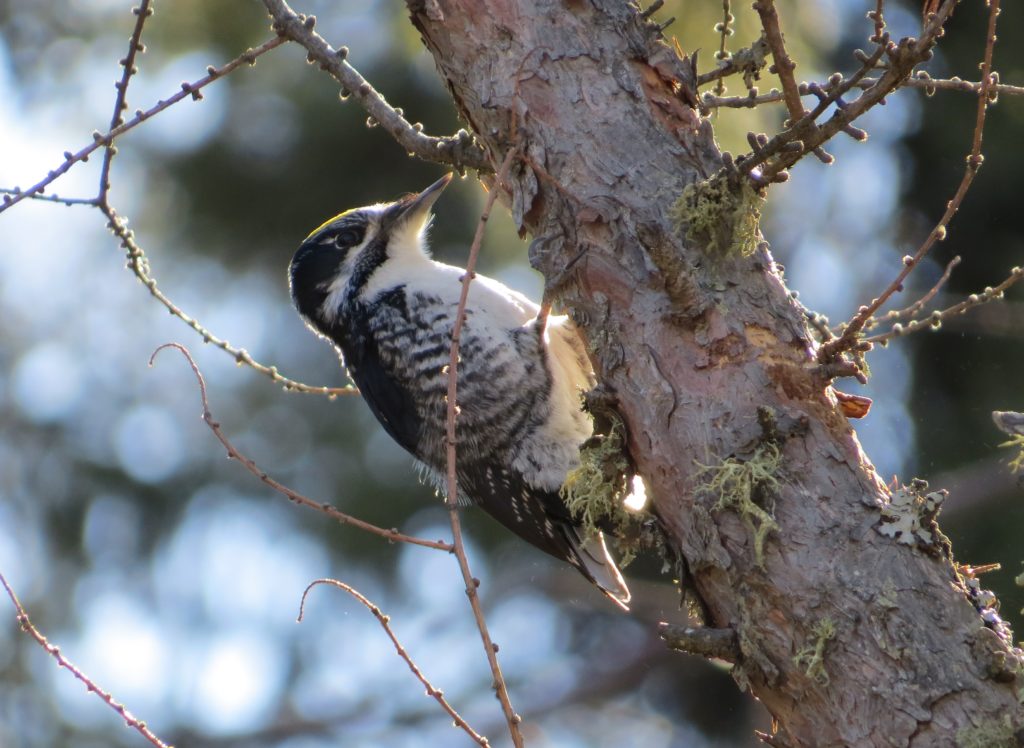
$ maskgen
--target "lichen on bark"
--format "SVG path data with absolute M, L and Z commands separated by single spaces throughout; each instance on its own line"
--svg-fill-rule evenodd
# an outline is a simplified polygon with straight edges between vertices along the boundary
M 755 502 L 755 494 L 762 489 L 778 490 L 780 486 L 778 475 L 782 459 L 779 447 L 770 441 L 760 445 L 749 459 L 743 460 L 733 457 L 726 458 L 717 465 L 705 465 L 698 462 L 698 491 L 718 497 L 713 509 L 718 511 L 731 510 L 738 514 L 754 535 L 755 560 L 758 566 L 763 566 L 764 544 L 768 534 L 779 528 L 772 513 Z
M 670 217 L 676 230 L 686 230 L 690 237 L 703 241 L 710 254 L 724 254 L 747 257 L 757 250 L 761 211 L 765 198 L 747 181 L 735 182 L 722 170 L 710 178 L 688 184 L 671 208 Z

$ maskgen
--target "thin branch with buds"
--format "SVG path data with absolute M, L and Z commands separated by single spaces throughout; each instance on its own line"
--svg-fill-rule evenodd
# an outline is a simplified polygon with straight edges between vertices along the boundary
M 1024 268 L 1014 267 L 1008 277 L 995 287 L 988 287 L 980 293 L 972 294 L 962 301 L 945 309 L 933 311 L 924 318 L 912 320 L 905 325 L 897 322 L 887 332 L 864 338 L 859 342 L 862 344 L 885 343 L 894 338 L 926 329 L 937 329 L 947 320 L 962 314 L 975 307 L 1003 298 L 1004 292 L 1024 278 Z
M 93 142 L 74 153 L 66 151 L 61 165 L 49 172 L 46 177 L 27 189 L 21 190 L 17 188 L 4 194 L 0 208 L 1 213 L 24 199 L 43 192 L 45 188 L 69 171 L 71 167 L 80 162 L 85 162 L 98 149 L 110 146 L 117 138 L 187 97 L 197 100 L 202 98 L 200 90 L 244 64 L 253 65 L 258 57 L 283 44 L 285 39 L 276 37 L 244 53 L 220 68 L 207 67 L 208 75 L 192 83 L 182 83 L 180 91 L 144 111 L 137 110 L 134 117 L 104 133 L 93 132 Z M 101 185 L 100 194 L 90 202 L 100 208 L 106 200 L 106 190 Z M 126 89 L 127 83 L 124 88 L 119 88 L 119 98 Z M 109 170 L 103 173 L 104 183 L 109 175 Z
M 457 379 L 460 339 L 466 311 L 469 289 L 475 274 L 474 270 L 482 241 L 485 227 L 497 196 L 507 178 L 516 150 L 512 148 L 506 156 L 499 169 L 482 211 L 469 253 L 453 329 L 448 368 L 446 432 L 447 446 L 447 501 L 456 555 L 469 599 L 494 679 L 494 689 L 504 712 L 513 743 L 518 748 L 524 745 L 519 725 L 522 720 L 513 708 L 497 656 L 497 645 L 491 640 L 478 595 L 479 581 L 472 576 L 463 544 L 458 507 L 458 493 L 456 439 L 457 391 Z
M 84 205 L 92 207 L 96 207 L 97 201 L 95 197 L 89 198 L 73 198 L 63 197 L 56 194 L 43 194 L 43 189 L 38 192 L 24 195 L 21 199 L 26 199 L 63 204 L 67 206 L 80 205 Z M 0 187 L 0 195 L 7 196 L 15 196 L 22 195 L 23 191 L 17 187 L 10 188 L 4 187 Z
M 300 382 L 281 375 L 275 366 L 267 366 L 257 361 L 244 349 L 235 347 L 225 340 L 218 337 L 178 306 L 158 287 L 156 279 L 152 276 L 148 260 L 143 250 L 135 239 L 133 231 L 128 228 L 127 221 L 106 202 L 99 208 L 108 220 L 107 228 L 119 239 L 127 257 L 127 267 L 148 290 L 150 294 L 172 314 L 200 335 L 204 343 L 212 345 L 231 355 L 239 365 L 245 365 L 266 376 L 283 387 L 287 391 L 326 395 L 332 399 L 337 396 L 359 394 L 355 386 L 335 387 L 317 387 Z
M 843 130 L 858 139 L 863 139 L 863 132 L 852 127 L 852 123 L 882 101 L 909 78 L 914 68 L 931 57 L 933 48 L 943 32 L 943 26 L 956 4 L 956 0 L 945 0 L 938 12 L 930 16 L 919 39 L 905 38 L 897 44 L 885 40 L 871 57 L 860 53 L 862 68 L 848 80 L 834 76 L 833 88 L 824 95 L 816 108 L 794 120 L 792 114 L 796 109 L 789 94 L 782 92 L 792 116 L 790 125 L 751 153 L 735 160 L 741 174 L 749 174 L 760 184 L 769 184 L 783 177 L 784 171 L 810 152 L 827 161 L 833 160 L 821 150 L 823 144 Z M 889 58 L 885 70 L 876 83 L 851 102 L 844 101 L 841 96 L 876 67 L 883 52 Z M 832 103 L 837 107 L 833 115 L 821 124 L 816 121 Z M 817 93 L 811 83 L 808 87 L 809 93 Z M 759 167 L 761 172 L 754 175 L 753 170 Z
M 113 696 L 98 685 L 86 674 L 64 656 L 57 645 L 52 644 L 34 625 L 5 576 L 0 571 L 0 581 L 16 610 L 16 619 L 21 629 L 30 635 L 56 662 L 61 667 L 71 672 L 74 677 L 83 683 L 88 691 L 95 694 L 125 721 L 126 726 L 134 730 L 144 737 L 150 744 L 159 748 L 174 748 L 157 737 L 144 722 L 138 719 L 121 703 L 115 700 Z
M 911 305 L 903 309 L 890 311 L 881 317 L 873 317 L 864 324 L 864 330 L 870 330 L 882 324 L 899 322 L 916 318 L 920 312 L 939 292 L 949 280 L 953 270 L 961 263 L 961 257 L 956 255 L 947 265 L 942 275 L 932 288 L 923 296 Z
M 876 0 L 876 7 L 874 11 L 868 11 L 867 16 L 873 23 L 874 33 L 869 39 L 872 43 L 879 44 L 883 43 L 886 26 L 884 18 L 884 0 Z
M 423 134 L 420 123 L 411 124 L 404 117 L 402 111 L 391 106 L 346 59 L 348 52 L 346 46 L 336 50 L 314 31 L 316 17 L 296 14 L 285 0 L 263 0 L 266 9 L 274 20 L 273 27 L 280 37 L 294 42 L 306 49 L 308 61 L 317 63 L 343 87 L 342 97 L 349 95 L 367 112 L 373 122 L 377 123 L 412 156 L 423 160 L 452 166 L 461 171 L 468 167 L 487 172 L 492 169 L 487 154 L 464 129 L 452 137 L 434 137 Z
M 915 75 L 899 84 L 898 88 L 908 88 L 922 90 L 929 94 L 937 90 L 962 92 L 976 95 L 981 91 L 982 83 L 969 81 L 956 77 L 945 79 L 932 78 L 924 71 L 918 71 Z M 709 92 L 701 95 L 701 104 L 708 108 L 753 108 L 764 104 L 779 103 L 785 100 L 781 91 L 775 90 L 768 93 L 743 96 L 719 97 Z M 1024 87 L 1001 83 L 994 83 L 988 87 L 990 98 L 1001 95 L 1024 96 Z M 865 77 L 853 83 L 851 87 L 866 90 L 878 84 L 879 78 Z M 802 96 L 810 94 L 809 83 L 801 83 L 798 90 Z M 833 86 L 830 82 L 818 86 L 828 93 Z M 849 78 L 843 78 L 839 84 L 845 83 Z M 701 75 L 701 80 L 712 73 Z
M 276 37 L 253 49 L 248 50 L 220 68 L 209 65 L 206 76 L 191 83 L 182 83 L 180 91 L 145 111 L 137 110 L 132 120 L 124 121 L 122 113 L 126 107 L 127 89 L 135 69 L 136 54 L 144 50 L 141 40 L 143 26 L 152 13 L 151 0 L 144 0 L 134 10 L 137 20 L 130 38 L 128 52 L 120 62 L 124 70 L 121 78 L 115 85 L 117 92 L 109 131 L 104 134 L 93 132 L 93 143 L 75 153 L 65 152 L 63 164 L 27 190 L 18 188 L 0 189 L 3 196 L 0 212 L 26 199 L 46 200 L 71 205 L 89 205 L 97 208 L 106 216 L 110 230 L 120 239 L 128 259 L 128 267 L 150 292 L 153 297 L 200 335 L 206 343 L 215 345 L 234 357 L 237 363 L 246 365 L 267 376 L 290 391 L 327 395 L 332 398 L 341 395 L 357 394 L 356 387 L 314 387 L 281 375 L 276 368 L 256 362 L 247 351 L 233 346 L 213 333 L 171 301 L 158 287 L 150 272 L 148 261 L 125 221 L 109 203 L 110 169 L 116 150 L 115 139 L 189 96 L 194 100 L 202 98 L 201 89 L 245 64 L 254 65 L 258 57 L 285 43 L 285 38 Z M 90 198 L 64 198 L 42 194 L 47 187 L 77 163 L 84 162 L 99 148 L 105 149 L 97 196 Z
M 133 10 L 137 17 L 136 23 L 129 41 L 129 48 L 127 54 L 120 62 L 123 69 L 122 77 L 115 85 L 117 92 L 109 127 L 111 131 L 124 123 L 123 112 L 127 107 L 127 91 L 132 75 L 138 70 L 135 66 L 136 55 L 146 50 L 141 41 L 142 33 L 146 20 L 153 15 L 152 0 L 141 0 L 139 6 Z M 110 187 L 110 171 L 113 158 L 117 151 L 116 147 L 111 140 L 106 146 L 99 181 L 99 193 L 97 199 L 100 204 L 106 202 Z
M 896 277 L 884 291 L 869 304 L 861 307 L 838 337 L 823 344 L 818 350 L 818 360 L 823 363 L 834 360 L 837 356 L 855 346 L 864 327 L 881 306 L 895 293 L 902 290 L 905 279 L 920 263 L 936 242 L 945 239 L 948 224 L 956 213 L 984 160 L 981 151 L 987 108 L 990 102 L 989 86 L 993 83 L 992 72 L 992 59 L 996 36 L 996 25 L 999 13 L 999 0 L 990 0 L 990 9 L 981 79 L 983 84 L 978 94 L 978 103 L 971 150 L 967 157 L 964 175 L 954 196 L 949 202 L 943 215 L 913 256 L 904 257 L 904 266 Z M 946 0 L 940 12 L 949 4 L 951 0 Z M 938 14 L 930 22 L 937 23 Z
M 325 578 L 316 580 L 309 584 L 302 595 L 297 621 L 301 623 L 304 617 L 304 610 L 307 598 L 313 587 L 325 584 L 334 586 L 344 591 L 354 598 L 370 611 L 378 621 L 390 639 L 398 654 L 406 663 L 413 674 L 424 685 L 427 695 L 435 699 L 448 715 L 452 718 L 454 726 L 461 728 L 479 745 L 485 747 L 490 745 L 488 739 L 473 729 L 445 698 L 442 691 L 432 685 L 402 645 L 390 626 L 390 616 L 383 613 L 379 607 L 351 586 L 338 580 Z
M 453 545 L 440 540 L 434 541 L 403 534 L 394 529 L 382 528 L 342 512 L 329 504 L 317 502 L 291 489 L 272 478 L 252 460 L 237 450 L 224 433 L 219 422 L 215 420 L 209 406 L 208 396 L 204 377 L 187 348 L 179 343 L 166 343 L 157 348 L 150 358 L 149 365 L 153 365 L 157 355 L 162 351 L 169 348 L 179 351 L 186 359 L 197 380 L 202 404 L 202 419 L 227 451 L 228 458 L 238 462 L 263 483 L 295 503 L 323 513 L 341 523 L 352 526 L 383 538 L 391 542 L 400 542 L 450 552 L 454 550 Z
M 772 52 L 774 63 L 773 68 L 781 83 L 785 102 L 790 115 L 790 122 L 794 124 L 804 116 L 804 110 L 793 73 L 797 64 L 791 59 L 786 50 L 780 26 L 780 18 L 772 0 L 758 0 L 752 5 L 760 17 L 766 40 Z

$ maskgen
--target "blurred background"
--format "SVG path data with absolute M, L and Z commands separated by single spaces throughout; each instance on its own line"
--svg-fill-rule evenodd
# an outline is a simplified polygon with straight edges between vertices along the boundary
M 405 455 L 381 431 L 360 398 L 291 394 L 211 347 L 155 302 L 124 267 L 124 257 L 96 209 L 28 201 L 0 216 L 0 565 L 36 623 L 69 657 L 166 740 L 186 747 L 468 746 L 408 671 L 371 615 L 336 589 L 314 590 L 302 625 L 294 621 L 306 583 L 328 575 L 352 584 L 383 608 L 411 655 L 469 721 L 500 745 L 508 741 L 453 558 L 432 550 L 392 545 L 284 501 L 231 461 L 202 422 L 196 383 L 182 358 L 168 352 L 147 368 L 153 348 L 172 340 L 190 346 L 208 381 L 212 412 L 242 452 L 294 489 L 381 525 L 432 538 L 448 537 L 446 514 Z M 305 64 L 302 50 L 287 44 L 207 89 L 202 102 L 185 101 L 119 140 L 110 202 L 130 220 L 163 291 L 208 328 L 290 376 L 315 385 L 345 383 L 334 352 L 304 328 L 289 304 L 285 271 L 293 250 L 310 229 L 338 211 L 422 189 L 444 170 L 412 161 L 322 74 Z M 626 571 L 637 593 L 636 615 L 623 617 L 571 570 L 521 543 L 479 513 L 465 512 L 470 556 L 513 696 L 531 746 L 751 746 L 768 716 L 716 665 L 668 652 L 654 634 L 656 620 L 683 621 L 676 594 L 653 560 L 639 559 Z M 1015 289 L 1007 301 L 869 355 L 874 377 L 861 391 L 876 400 L 868 418 L 855 424 L 866 450 L 885 479 L 923 477 L 952 491 L 942 519 L 960 562 L 1004 564 L 983 581 L 1003 599 L 1003 614 L 1020 628 L 1024 597 L 1011 580 L 1020 571 L 1024 505 L 989 415 L 993 409 L 1024 410 L 1024 289 Z M 803 303 L 838 322 L 884 287 L 925 236 L 960 182 L 973 128 L 976 100 L 967 94 L 903 91 L 858 123 L 872 134 L 866 144 L 837 140 L 834 167 L 807 160 L 773 193 L 763 228 Z M 133 19 L 127 0 L 0 0 L 0 187 L 30 186 L 107 125 Z M 897 304 L 903 307 L 930 287 L 956 253 L 965 258 L 938 303 L 994 285 L 1024 260 L 1020 217 L 1024 99 L 1003 97 L 988 115 L 984 167 L 949 233 Z M 143 740 L 18 630 L 10 602 L 0 598 L 0 748 L 140 746 Z M 389 100 L 436 135 L 461 126 L 399 0 L 295 0 L 295 10 L 318 15 L 318 28 Z M 147 107 L 271 35 L 261 3 L 181 1 L 157 5 L 129 93 L 129 111 Z M 855 69 L 851 54 L 872 33 L 865 0 L 778 3 L 802 81 Z M 484 193 L 472 178 L 454 183 L 438 206 L 432 246 L 440 260 L 463 263 Z M 935 75 L 977 78 L 988 11 L 972 0 L 961 5 L 929 70 Z M 506 215 L 498 209 L 489 224 L 480 269 L 537 298 L 542 288 Z M 721 3 L 668 1 L 657 18 L 679 17 L 667 32 L 711 69 Z M 1024 84 L 1024 7 L 1005 4 L 995 63 L 1005 82 Z M 742 152 L 744 133 L 777 127 L 781 107 L 716 113 L 715 128 L 723 147 Z M 100 158 L 93 158 L 53 185 L 61 196 L 94 196 Z M 887 20 L 895 37 L 918 33 L 920 4 L 887 3 Z M 749 45 L 759 28 L 748 3 L 739 3 L 731 49 Z M 742 83 L 729 79 L 729 94 L 744 94 Z

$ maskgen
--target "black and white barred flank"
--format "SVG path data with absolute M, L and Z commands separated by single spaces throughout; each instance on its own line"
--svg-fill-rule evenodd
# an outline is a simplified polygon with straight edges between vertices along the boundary
M 585 539 L 558 492 L 568 472 L 579 465 L 579 446 L 592 434 L 592 423 L 580 406 L 580 392 L 593 386 L 593 373 L 577 332 L 567 317 L 550 316 L 542 329 L 537 322 L 539 306 L 497 281 L 478 275 L 470 286 L 458 366 L 457 476 L 461 502 L 479 505 L 505 526 L 543 551 L 569 563 L 624 608 L 629 599 L 628 590 L 600 534 Z M 430 208 L 450 179 L 449 175 L 418 195 L 390 204 L 378 204 L 338 215 L 310 234 L 295 254 L 289 270 L 293 303 L 314 332 L 329 339 L 341 353 L 348 372 L 386 432 L 426 467 L 439 486 L 446 467 L 447 365 L 464 270 L 432 260 L 424 248 Z

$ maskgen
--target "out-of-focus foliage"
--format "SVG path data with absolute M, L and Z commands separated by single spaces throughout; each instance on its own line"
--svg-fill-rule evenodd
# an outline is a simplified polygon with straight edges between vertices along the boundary
M 229 461 L 199 418 L 198 393 L 184 362 L 165 352 L 151 371 L 144 364 L 157 344 L 178 339 L 193 349 L 208 379 L 213 412 L 240 449 L 291 487 L 377 523 L 432 537 L 446 536 L 445 516 L 404 455 L 379 429 L 359 399 L 288 394 L 211 348 L 155 303 L 129 274 L 97 211 L 25 202 L 0 218 L 0 562 L 36 621 L 73 659 L 166 738 L 187 746 L 462 745 L 465 741 L 415 683 L 368 613 L 326 588 L 315 591 L 302 626 L 293 623 L 302 588 L 317 576 L 342 577 L 381 605 L 412 655 L 470 721 L 501 742 L 500 716 L 452 558 L 425 549 L 393 546 L 288 504 Z M 288 45 L 208 88 L 201 103 L 183 102 L 120 141 L 111 200 L 131 221 L 163 290 L 212 329 L 287 374 L 318 385 L 344 382 L 335 354 L 304 329 L 288 302 L 284 268 L 307 230 L 341 209 L 395 197 L 434 181 L 440 168 L 411 161 L 351 103 L 339 103 L 335 84 Z M 642 559 L 627 570 L 639 595 L 636 616 L 622 617 L 577 576 L 467 511 L 470 552 L 518 709 L 527 717 L 531 746 L 685 746 L 749 744 L 752 725 L 765 722 L 722 670 L 668 653 L 654 635 L 655 620 L 683 620 L 670 581 Z M 806 304 L 839 320 L 885 284 L 954 190 L 969 142 L 972 97 L 904 92 L 870 115 L 868 144 L 836 143 L 837 166 L 801 163 L 789 184 L 773 190 L 766 232 Z M 115 79 L 133 19 L 124 0 L 38 2 L 0 1 L 0 187 L 31 184 L 109 121 Z M 872 356 L 874 410 L 858 429 L 867 451 L 885 473 L 928 476 L 992 456 L 1000 437 L 986 420 L 989 409 L 1020 409 L 1019 330 L 995 333 L 978 320 Z M 0 747 L 140 745 L 140 739 L 23 636 L 6 613 L 0 626 Z M 461 125 L 399 2 L 295 2 L 297 10 L 318 15 L 318 29 L 396 105 L 434 134 L 450 133 Z M 271 34 L 260 3 L 159 2 L 129 94 L 129 111 L 150 105 Z M 957 251 L 966 257 L 952 288 L 973 291 L 1024 259 L 1012 208 L 1022 102 L 1004 99 L 991 114 L 983 173 L 929 273 Z M 849 52 L 871 33 L 862 2 L 779 3 L 802 80 L 855 67 Z M 1016 563 L 1022 509 L 1005 496 L 999 509 L 960 511 L 943 526 L 967 561 Z M 455 183 L 438 206 L 432 244 L 440 259 L 463 262 L 482 199 L 474 179 Z M 537 297 L 541 288 L 506 214 L 494 211 L 480 268 Z M 680 18 L 667 32 L 711 69 L 721 4 L 674 1 L 657 16 Z M 938 62 L 947 71 L 976 76 L 983 12 L 966 2 L 955 17 Z M 714 114 L 719 142 L 740 153 L 748 130 L 770 131 L 782 117 L 780 108 Z M 1005 80 L 1022 81 L 1019 8 L 1005 10 L 997 62 Z M 61 195 L 93 194 L 99 158 L 54 185 Z M 732 50 L 750 44 L 759 28 L 747 4 L 737 4 Z M 892 6 L 888 15 L 897 35 L 915 31 L 915 11 Z M 996 591 L 1010 595 L 1009 575 Z M 992 523 L 993 510 L 1013 517 Z M 760 89 L 776 85 L 766 71 Z

